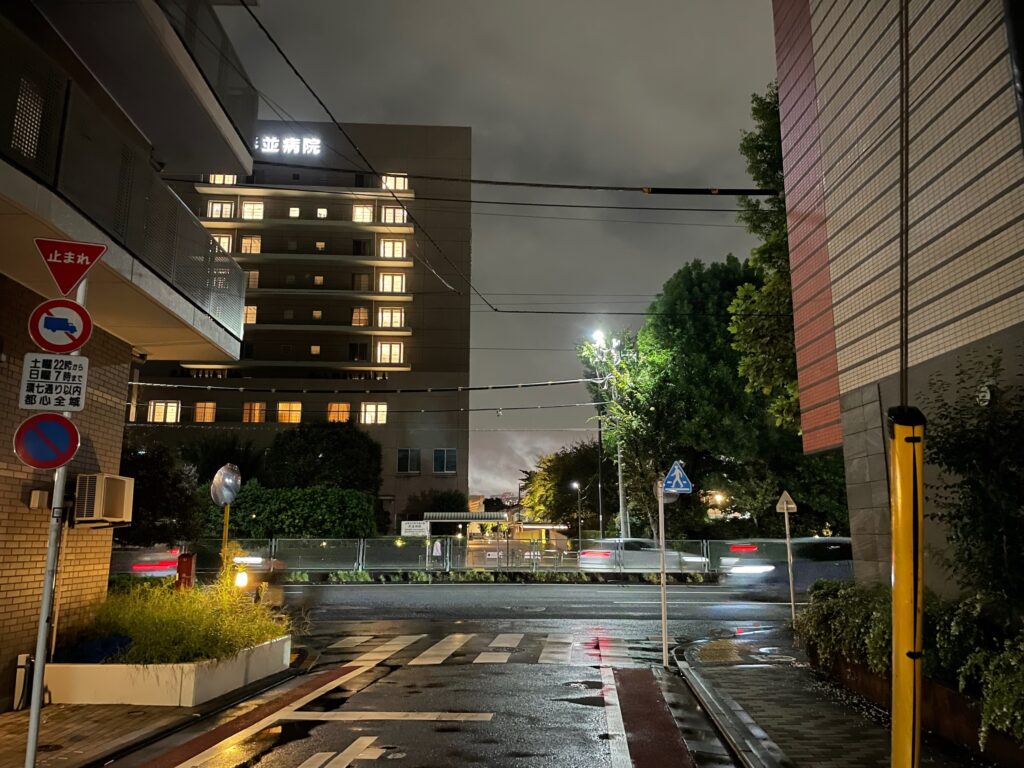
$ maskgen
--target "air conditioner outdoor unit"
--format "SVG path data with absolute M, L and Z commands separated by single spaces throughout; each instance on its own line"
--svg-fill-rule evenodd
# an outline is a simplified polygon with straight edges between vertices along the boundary
M 134 490 L 134 479 L 110 474 L 101 474 L 78 475 L 74 508 L 74 521 L 76 525 L 96 526 L 125 525 L 131 522 Z

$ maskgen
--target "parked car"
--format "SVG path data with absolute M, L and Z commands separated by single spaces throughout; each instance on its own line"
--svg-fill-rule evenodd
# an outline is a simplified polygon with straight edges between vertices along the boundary
M 660 570 L 660 551 L 658 543 L 654 539 L 634 538 L 608 538 L 588 542 L 579 552 L 579 566 L 582 571 L 613 572 L 656 572 Z M 681 552 L 670 547 L 666 552 L 666 571 L 676 573 L 683 571 L 703 571 L 707 561 L 703 555 Z
M 720 583 L 734 588 L 778 596 L 788 596 L 789 582 L 785 542 L 781 540 L 754 539 L 726 542 L 727 551 L 720 556 L 718 566 Z M 851 539 L 842 537 L 809 537 L 792 539 L 794 586 L 795 593 L 805 593 L 812 584 L 821 579 L 852 580 L 853 572 Z

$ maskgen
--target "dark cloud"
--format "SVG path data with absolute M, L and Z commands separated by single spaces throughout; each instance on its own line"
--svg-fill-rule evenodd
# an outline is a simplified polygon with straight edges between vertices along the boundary
M 749 126 L 749 96 L 775 77 L 769 0 L 711 0 L 681 3 L 677 0 L 376 0 L 372 3 L 331 0 L 261 0 L 257 12 L 340 119 L 348 121 L 471 125 L 474 133 L 474 176 L 627 185 L 748 185 L 736 148 L 741 130 Z M 670 274 L 691 259 L 719 260 L 728 252 L 745 255 L 753 244 L 742 229 L 561 221 L 475 215 L 473 280 L 482 291 L 656 294 Z M 518 473 L 539 454 L 585 436 L 579 432 L 474 432 L 471 436 L 471 490 L 486 493 L 514 490 Z M 594 328 L 637 325 L 640 319 L 473 314 L 472 344 L 476 347 L 571 347 Z M 221 14 L 256 84 L 300 119 L 324 118 L 240 8 L 221 7 Z M 571 352 L 473 351 L 471 380 L 476 384 L 575 377 L 581 372 Z M 592 409 L 473 415 L 473 429 L 552 429 L 591 427 Z M 479 197 L 661 205 L 709 204 L 707 199 L 508 192 L 480 186 L 473 193 Z M 474 407 L 586 401 L 582 386 L 511 395 L 474 395 Z M 728 215 L 543 210 L 522 212 L 540 215 L 735 223 Z M 568 305 L 564 308 L 643 309 L 644 304 L 604 304 L 599 297 L 593 305 Z M 511 211 L 480 206 L 479 212 Z M 728 208 L 732 200 L 710 201 Z

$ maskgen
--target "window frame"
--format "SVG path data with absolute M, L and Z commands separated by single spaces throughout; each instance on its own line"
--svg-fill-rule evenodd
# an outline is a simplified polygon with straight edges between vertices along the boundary
M 216 173 L 207 175 L 207 183 L 213 185 L 233 185 L 237 184 L 237 174 Z
M 216 415 L 217 405 L 215 401 L 201 401 L 193 403 L 193 423 L 214 423 L 216 420 Z
M 288 211 L 288 218 L 297 219 L 301 217 L 301 208 L 297 206 L 289 206 Z
M 279 401 L 276 406 L 277 423 L 301 423 L 302 413 L 302 401 Z M 281 418 L 284 416 L 288 418 Z
M 355 223 L 374 223 L 375 206 L 372 204 L 353 204 L 352 209 L 352 221 Z
M 327 421 L 331 423 L 348 423 L 351 419 L 351 402 L 346 402 L 337 401 L 328 403 L 327 412 Z
M 402 206 L 392 205 L 382 206 L 381 213 L 381 223 L 390 224 L 404 225 L 408 223 L 408 210 Z
M 433 474 L 453 475 L 457 473 L 457 448 L 435 448 L 433 451 Z M 438 460 L 440 454 L 441 460 L 441 470 L 438 469 Z M 449 465 L 452 467 L 450 470 Z
M 235 204 L 233 200 L 217 200 L 212 199 L 205 201 L 207 202 L 205 218 L 212 219 L 234 219 L 234 206 Z
M 265 208 L 264 201 L 260 200 L 243 200 L 241 204 L 240 215 L 241 220 L 251 220 L 255 221 L 264 219 L 265 213 Z M 258 211 L 258 215 L 253 215 Z
M 364 402 L 360 404 L 360 424 L 369 425 L 386 425 L 388 412 L 387 402 L 373 402 Z
M 405 307 L 378 307 L 378 327 L 385 328 L 401 328 L 405 327 Z M 401 322 L 395 322 L 396 316 Z M 384 322 L 387 315 L 389 322 Z
M 147 404 L 147 423 L 180 423 L 181 411 L 181 400 L 150 400 Z M 160 418 L 153 418 L 159 409 Z M 172 411 L 171 415 L 167 412 Z
M 381 176 L 381 188 L 396 191 L 407 191 L 409 187 L 408 184 L 409 180 L 407 174 L 403 173 L 386 173 Z
M 245 305 L 243 312 L 244 324 L 254 324 L 257 322 L 258 310 L 258 305 Z
M 379 293 L 402 294 L 406 293 L 406 277 L 405 273 L 380 273 L 378 283 Z M 395 289 L 396 284 L 400 284 L 400 289 Z M 390 288 L 385 287 L 386 284 L 390 284 Z
M 403 260 L 407 258 L 406 241 L 404 238 L 382 238 L 380 241 L 379 258 L 390 260 Z
M 243 423 L 265 423 L 266 419 L 267 405 L 266 401 L 247 401 L 243 403 L 242 419 Z
M 322 220 L 328 218 L 328 209 L 325 207 L 316 207 L 316 218 Z
M 402 342 L 390 341 L 378 341 L 376 352 L 377 363 L 382 364 L 398 365 L 404 363 L 404 345 Z M 395 353 L 397 349 L 397 359 L 395 359 Z
M 224 253 L 228 254 L 232 253 L 233 237 L 231 233 L 211 233 L 210 236 L 213 241 L 217 243 L 217 244 Z M 223 242 L 225 239 L 227 243 L 227 247 L 225 247 Z
M 261 254 L 262 239 L 262 235 L 242 235 L 240 238 L 240 252 L 244 254 Z M 253 244 L 255 244 L 255 249 L 253 249 Z
M 350 325 L 353 327 L 370 327 L 370 322 L 369 307 L 360 305 L 352 307 L 351 320 Z M 357 322 L 357 319 L 364 319 L 366 322 Z
M 421 474 L 421 448 L 397 448 L 397 464 L 396 472 L 399 474 Z M 403 451 L 405 454 L 405 469 L 403 469 Z M 415 461 L 412 460 L 415 456 Z

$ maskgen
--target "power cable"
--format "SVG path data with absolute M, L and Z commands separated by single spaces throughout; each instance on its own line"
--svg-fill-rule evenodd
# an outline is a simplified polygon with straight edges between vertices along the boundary
M 585 407 L 596 407 L 609 404 L 609 402 L 585 402 L 520 406 L 503 406 L 443 408 L 411 409 L 387 409 L 387 415 L 402 414 L 466 413 L 485 412 L 496 412 L 499 416 L 505 411 L 527 411 Z M 217 403 L 216 412 L 244 412 L 245 407 L 227 406 Z M 330 413 L 329 409 L 306 408 L 303 403 L 302 414 L 326 414 Z M 183 406 L 182 410 L 189 409 L 195 410 L 198 403 Z M 123 404 L 130 407 L 132 402 L 127 402 Z M 291 422 L 276 422 L 280 423 L 293 423 Z M 180 425 L 182 422 L 174 422 Z
M 159 382 L 127 381 L 128 386 L 162 388 L 189 389 L 199 389 L 213 391 L 282 393 L 297 394 L 404 394 L 443 393 L 455 393 L 485 391 L 520 390 L 557 386 L 593 383 L 602 384 L 607 377 L 584 377 L 574 379 L 489 385 L 396 388 L 390 389 L 349 389 L 302 387 L 298 388 L 280 387 L 221 386 L 194 384 L 182 384 Z

